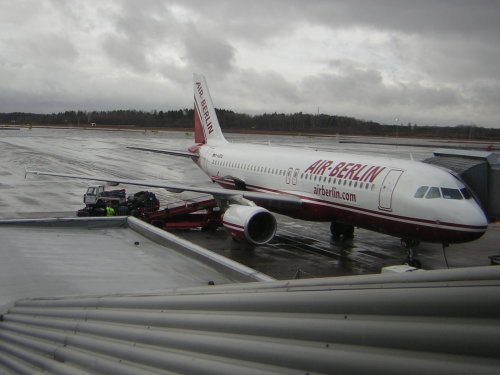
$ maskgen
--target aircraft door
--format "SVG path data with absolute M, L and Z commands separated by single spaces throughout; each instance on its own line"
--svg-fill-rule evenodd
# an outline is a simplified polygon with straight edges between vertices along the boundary
M 299 172 L 299 171 L 298 167 L 293 173 L 292 180 L 292 184 L 295 185 L 297 184 L 297 180 Z
M 402 170 L 392 169 L 385 177 L 381 186 L 379 196 L 379 209 L 388 211 L 392 211 L 392 198 L 394 189 L 401 176 L 403 172 Z
M 286 184 L 290 184 L 292 176 L 293 170 L 293 168 L 289 168 L 286 174 Z

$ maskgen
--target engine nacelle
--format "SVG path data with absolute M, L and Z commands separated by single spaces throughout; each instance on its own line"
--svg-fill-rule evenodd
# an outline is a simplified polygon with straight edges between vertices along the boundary
M 261 207 L 255 206 L 249 206 L 233 204 L 226 211 L 223 216 L 223 225 L 231 234 L 234 238 L 240 241 L 248 242 L 255 245 L 260 245 L 268 243 L 275 235 L 277 224 L 275 217 L 267 210 Z

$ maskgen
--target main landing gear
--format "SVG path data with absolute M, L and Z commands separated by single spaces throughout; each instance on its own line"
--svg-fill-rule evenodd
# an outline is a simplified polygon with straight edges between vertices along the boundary
M 349 224 L 346 224 L 338 222 L 332 222 L 330 228 L 332 236 L 336 239 L 340 239 L 341 237 L 344 239 L 350 239 L 354 238 L 354 226 Z
M 413 267 L 420 268 L 421 268 L 421 262 L 417 259 L 415 257 L 415 248 L 419 245 L 419 241 L 418 240 L 410 239 L 401 239 L 401 245 L 406 249 L 407 253 L 407 261 L 408 265 Z

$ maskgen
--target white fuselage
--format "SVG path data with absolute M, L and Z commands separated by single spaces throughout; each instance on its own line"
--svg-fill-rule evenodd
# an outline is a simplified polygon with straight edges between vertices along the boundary
M 280 194 L 290 194 L 301 198 L 303 202 L 302 208 L 294 211 L 283 211 L 286 215 L 307 220 L 343 222 L 404 238 L 446 243 L 461 242 L 472 240 L 482 235 L 487 228 L 487 221 L 476 201 L 468 196 L 465 185 L 458 179 L 445 170 L 420 162 L 382 157 L 326 152 L 295 148 L 246 144 L 222 143 L 200 145 L 198 165 L 210 178 L 224 187 Z M 428 194 L 420 197 L 418 191 Z

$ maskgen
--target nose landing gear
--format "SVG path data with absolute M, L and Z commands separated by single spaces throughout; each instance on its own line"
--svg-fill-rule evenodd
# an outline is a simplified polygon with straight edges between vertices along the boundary
M 421 262 L 417 259 L 415 257 L 415 248 L 419 245 L 419 241 L 414 239 L 403 239 L 405 238 L 401 239 L 401 243 L 402 247 L 406 249 L 407 253 L 407 262 L 409 266 L 415 267 L 417 268 L 421 268 Z

